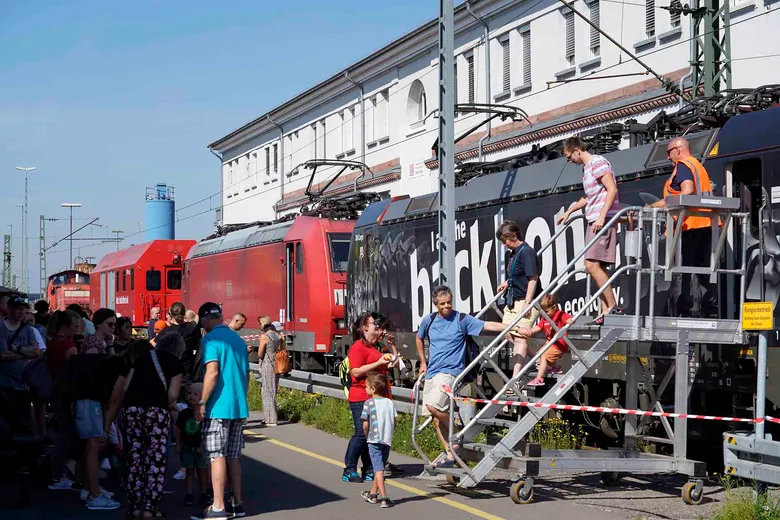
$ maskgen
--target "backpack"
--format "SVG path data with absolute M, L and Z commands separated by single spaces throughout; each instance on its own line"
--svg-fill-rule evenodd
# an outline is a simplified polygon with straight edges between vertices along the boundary
M 103 364 L 108 360 L 108 355 L 88 354 L 78 354 L 70 357 L 60 373 L 55 384 L 58 393 L 74 401 L 85 398 L 99 393 L 106 397 L 110 396 L 111 389 L 106 388 L 104 369 Z
M 460 328 L 465 340 L 465 353 L 464 366 L 468 365 L 480 355 L 480 348 L 472 336 L 468 334 L 465 328 L 465 318 L 467 314 L 458 312 L 459 318 Z M 463 377 L 461 385 L 468 384 L 476 380 L 482 368 L 478 363 Z M 423 336 L 423 340 L 428 339 L 430 344 L 428 336 L 430 329 L 434 320 L 439 312 L 433 312 L 430 316 L 430 320 Z M 455 394 L 460 389 L 453 389 Z
M 339 380 L 343 388 L 346 397 L 349 398 L 349 392 L 352 382 L 350 371 L 350 365 L 349 358 L 346 356 L 338 366 L 338 374 Z

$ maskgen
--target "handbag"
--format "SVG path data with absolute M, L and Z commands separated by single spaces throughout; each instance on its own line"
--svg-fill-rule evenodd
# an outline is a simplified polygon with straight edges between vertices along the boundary
M 288 373 L 291 371 L 289 355 L 285 345 L 283 341 L 280 341 L 279 347 L 274 355 L 274 370 L 275 374 L 283 375 Z

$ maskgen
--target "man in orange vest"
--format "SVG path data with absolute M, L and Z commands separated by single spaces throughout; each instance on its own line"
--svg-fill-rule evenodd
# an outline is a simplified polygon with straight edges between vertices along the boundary
M 670 195 L 712 195 L 711 181 L 705 168 L 696 158 L 691 155 L 688 141 L 681 137 L 671 139 L 667 146 L 667 155 L 675 165 L 674 171 L 665 184 L 663 194 L 664 198 L 650 205 L 650 207 L 666 207 L 665 198 Z M 682 261 L 684 266 L 706 267 L 710 265 L 711 242 L 711 221 L 710 217 L 689 216 L 684 219 L 681 241 Z M 708 274 L 696 274 L 699 285 L 704 292 L 700 300 L 700 309 L 701 317 L 718 318 L 716 293 Z M 691 274 L 682 274 L 676 304 L 676 316 L 691 317 L 694 297 L 691 286 Z

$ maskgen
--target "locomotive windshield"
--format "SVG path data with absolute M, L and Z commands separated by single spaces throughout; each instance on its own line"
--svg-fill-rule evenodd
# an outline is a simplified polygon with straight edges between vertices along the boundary
M 350 243 L 351 236 L 347 233 L 328 233 L 331 261 L 331 267 L 333 272 L 346 272 L 348 263 Z

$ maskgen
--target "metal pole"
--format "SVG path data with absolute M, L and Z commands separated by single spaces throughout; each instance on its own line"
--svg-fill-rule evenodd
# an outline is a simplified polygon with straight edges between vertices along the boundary
M 71 269 L 74 269 L 73 244 L 73 207 L 70 207 L 70 261 Z
M 454 112 L 455 108 L 454 89 L 454 0 L 440 0 L 439 31 L 439 119 L 438 157 L 439 163 L 439 209 L 438 213 L 439 237 L 438 257 L 439 269 L 439 284 L 456 283 L 455 260 L 455 228 L 454 143 Z
M 25 170 L 25 193 L 23 213 L 24 213 L 23 219 L 24 225 L 23 231 L 24 231 L 23 245 L 24 249 L 23 254 L 23 264 L 24 268 L 23 273 L 23 284 L 25 293 L 29 293 L 29 281 L 28 254 L 29 250 L 28 245 L 28 238 L 27 221 L 28 217 L 27 213 L 28 203 L 28 170 Z
M 756 421 L 755 426 L 756 439 L 764 439 L 764 435 L 765 425 L 764 426 L 766 391 L 767 351 L 768 340 L 767 335 L 767 331 L 761 331 L 758 338 L 758 359 L 755 416 Z

